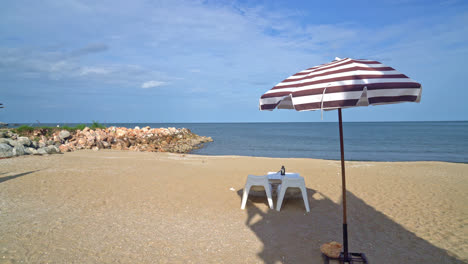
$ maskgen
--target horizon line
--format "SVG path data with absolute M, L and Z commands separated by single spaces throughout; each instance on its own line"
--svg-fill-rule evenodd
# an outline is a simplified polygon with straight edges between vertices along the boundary
M 105 122 L 95 121 L 102 124 L 169 124 L 230 124 L 238 124 L 261 123 L 335 123 L 338 121 L 296 121 L 292 122 L 284 121 L 254 121 L 240 122 L 242 121 L 228 122 L 209 121 L 201 122 L 182 122 L 178 121 L 174 122 L 150 122 L 146 121 L 142 122 L 137 121 L 129 122 Z M 432 121 L 424 120 L 409 120 L 405 121 L 343 121 L 343 123 L 396 123 L 425 122 L 468 122 L 468 120 L 430 120 Z M 24 124 L 36 125 L 47 124 L 93 124 L 93 120 L 88 122 L 27 122 L 11 122 L 6 124 L 12 125 L 19 124 L 25 125 Z

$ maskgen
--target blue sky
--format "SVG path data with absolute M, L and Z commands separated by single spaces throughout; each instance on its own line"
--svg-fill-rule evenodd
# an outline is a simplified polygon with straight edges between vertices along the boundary
M 6 108 L 0 110 L 0 122 L 89 122 L 94 119 L 103 122 L 251 122 L 320 121 L 320 113 L 283 110 L 264 112 L 258 111 L 258 100 L 261 95 L 283 79 L 301 70 L 333 60 L 336 56 L 377 60 L 394 68 L 423 84 L 422 102 L 418 104 L 412 103 L 348 109 L 344 111 L 344 121 L 392 121 L 467 120 L 468 108 L 466 101 L 468 90 L 464 78 L 468 72 L 464 63 L 468 58 L 468 0 L 427 1 L 398 0 L 390 1 L 156 1 L 99 1 L 65 0 L 23 1 L 2 1 L 0 11 L 0 101 Z M 324 112 L 324 121 L 336 121 L 336 111 Z

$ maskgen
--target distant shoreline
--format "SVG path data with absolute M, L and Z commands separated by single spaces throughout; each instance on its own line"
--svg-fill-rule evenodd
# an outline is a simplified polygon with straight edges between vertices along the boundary
M 277 159 L 281 159 L 285 160 L 290 159 L 305 159 L 312 160 L 331 161 L 335 161 L 337 162 L 341 160 L 339 159 L 326 159 L 310 157 L 280 157 L 260 156 L 238 155 L 218 155 L 212 154 L 214 155 L 206 154 L 199 154 L 191 152 L 187 153 L 187 154 L 199 156 L 204 157 L 237 157 L 242 158 L 240 157 L 249 158 L 258 158 Z M 350 162 L 379 163 L 413 163 L 426 162 L 433 163 L 431 162 L 438 163 L 438 162 L 443 163 L 466 164 L 468 164 L 468 162 L 443 161 L 433 160 L 421 160 L 399 161 L 386 161 L 364 160 L 356 160 L 348 159 L 344 158 L 346 163 Z M 199 149 L 197 149 L 193 151 L 197 151 Z

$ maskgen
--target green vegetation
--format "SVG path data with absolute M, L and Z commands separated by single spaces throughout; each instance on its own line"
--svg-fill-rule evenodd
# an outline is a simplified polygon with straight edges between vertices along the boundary
M 40 134 L 49 136 L 53 134 L 55 131 L 66 130 L 72 132 L 74 132 L 78 130 L 83 130 L 88 125 L 84 124 L 79 124 L 72 127 L 68 126 L 56 127 L 40 126 L 34 127 L 26 125 L 23 125 L 17 128 L 13 129 L 12 130 L 16 133 L 20 134 L 21 135 L 30 135 L 35 131 L 39 130 Z M 94 121 L 93 122 L 89 127 L 91 129 L 98 129 L 96 128 L 104 129 L 107 127 L 97 121 L 92 120 Z
M 84 124 L 79 124 L 74 127 L 77 129 L 82 130 L 87 126 Z
M 107 127 L 101 124 L 97 121 L 92 120 L 94 121 L 93 122 L 91 126 L 90 125 L 90 129 L 95 129 L 97 128 L 104 129 Z
M 21 126 L 15 129 L 16 132 L 20 134 L 26 133 L 30 133 L 35 130 L 34 129 L 34 128 L 30 126 L 24 125 Z
M 40 134 L 48 136 L 52 135 L 53 133 L 57 128 L 55 127 L 48 127 L 44 126 L 36 127 L 32 127 L 27 125 L 23 125 L 17 128 L 11 130 L 20 135 L 24 136 L 28 136 L 32 135 L 34 131 L 40 131 Z

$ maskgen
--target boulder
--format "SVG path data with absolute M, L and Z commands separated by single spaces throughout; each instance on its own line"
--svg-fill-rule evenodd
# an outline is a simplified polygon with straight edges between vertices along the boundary
M 18 143 L 19 144 L 20 144 L 27 147 L 31 145 L 31 140 L 27 137 L 18 137 L 17 141 Z
M 9 131 L 6 132 L 6 137 L 9 138 L 10 138 L 15 134 L 9 130 Z
M 323 244 L 320 248 L 321 252 L 327 256 L 331 258 L 338 258 L 341 252 L 342 246 L 340 243 L 333 241 L 332 242 Z
M 36 141 L 32 141 L 30 146 L 35 149 L 37 149 L 39 147 L 39 143 Z
M 104 149 L 105 148 L 107 148 L 105 149 L 110 148 L 110 144 L 108 142 L 104 141 L 101 142 Z
M 62 141 L 60 137 L 58 135 L 54 135 L 53 137 L 53 141 L 55 142 L 59 142 L 60 143 Z
M 55 152 L 57 153 L 61 153 L 61 152 L 58 146 L 54 146 Z
M 0 138 L 5 138 L 7 135 L 5 131 L 0 131 Z
M 8 137 L 15 140 L 17 139 L 18 135 L 10 131 L 8 131 Z
M 48 153 L 46 149 L 46 147 L 42 147 L 37 150 L 37 155 L 47 155 Z
M 47 145 L 44 141 L 40 140 L 42 141 L 39 141 L 38 146 L 38 148 L 43 148 L 47 146 Z
M 107 134 L 101 134 L 100 136 L 99 134 L 99 139 L 97 140 L 106 141 L 108 138 Z
M 89 146 L 93 146 L 95 143 L 95 139 L 93 138 L 88 138 L 86 142 L 86 145 Z
M 0 138 L 0 143 L 7 144 L 9 144 L 9 140 L 6 138 Z
M 116 134 L 117 138 L 122 138 L 126 136 L 127 132 L 125 128 L 119 128 L 116 130 Z
M 17 146 L 18 144 L 18 142 L 17 141 L 10 138 L 6 139 L 8 140 L 8 144 L 13 147 Z
M 74 149 L 79 150 L 84 148 L 84 146 L 79 144 L 76 144 L 74 147 Z
M 45 148 L 45 149 L 48 155 L 49 154 L 53 154 L 60 153 L 60 149 L 56 146 L 55 145 L 51 145 Z
M 119 141 L 115 144 L 111 145 L 111 149 L 116 150 L 123 150 L 124 148 L 122 142 Z
M 87 141 L 86 140 L 85 138 L 80 138 L 78 141 L 78 145 L 81 146 L 85 146 Z
M 62 130 L 61 132 L 60 130 L 59 136 L 62 141 L 63 141 L 70 138 L 71 136 L 70 132 L 66 130 Z
M 25 155 L 30 155 L 33 153 L 29 150 L 33 148 L 27 147 L 24 148 Z
M 32 155 L 33 155 L 37 154 L 37 150 L 31 147 L 27 147 L 29 148 L 25 148 L 25 154 Z
M 59 148 L 61 152 L 66 152 L 70 151 L 70 150 L 69 146 L 68 146 L 64 144 L 62 145 L 60 145 Z
M 0 158 L 8 158 L 13 156 L 13 148 L 9 145 L 4 143 L 0 143 Z
M 99 149 L 104 149 L 104 145 L 103 145 L 102 141 L 98 141 L 97 140 L 96 145 L 98 148 Z
M 13 148 L 12 152 L 14 156 L 18 156 L 25 155 L 25 149 L 23 145 L 19 144 Z

